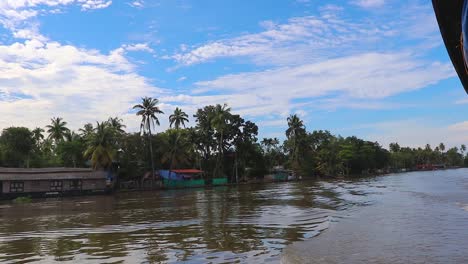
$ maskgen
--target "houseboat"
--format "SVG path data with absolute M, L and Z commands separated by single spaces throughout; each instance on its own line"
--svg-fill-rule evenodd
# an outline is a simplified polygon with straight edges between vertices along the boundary
M 41 197 L 90 194 L 105 193 L 112 189 L 112 179 L 107 171 L 96 171 L 86 168 L 0 168 L 0 198 L 9 199 L 22 196 Z
M 185 188 L 202 187 L 208 185 L 214 186 L 227 184 L 227 178 L 215 178 L 211 179 L 211 183 L 204 179 L 203 175 L 204 175 L 203 171 L 195 169 L 177 169 L 175 170 L 159 170 L 159 176 L 161 177 L 163 184 L 163 188 L 169 189 L 180 188 Z

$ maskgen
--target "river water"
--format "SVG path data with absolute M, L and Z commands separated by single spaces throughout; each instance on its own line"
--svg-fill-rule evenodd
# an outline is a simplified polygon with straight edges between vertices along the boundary
M 402 252 L 419 252 L 402 254 L 405 260 L 443 260 L 455 263 L 468 258 L 468 169 L 399 174 L 349 181 L 310 181 L 201 189 L 147 192 L 122 193 L 112 196 L 101 196 L 37 200 L 29 204 L 16 204 L 5 201 L 0 203 L 0 262 L 9 263 L 78 263 L 250 263 L 279 263 L 283 250 L 288 257 L 282 259 L 309 262 L 317 256 L 326 258 L 333 246 L 341 246 L 337 241 L 347 245 L 341 252 L 333 251 L 337 258 L 330 261 L 338 262 L 355 253 L 353 246 L 363 252 L 369 251 L 386 252 L 389 259 Z M 374 238 L 384 244 L 372 243 Z M 319 246 L 310 244 L 320 240 Z M 383 257 L 375 253 L 374 258 Z

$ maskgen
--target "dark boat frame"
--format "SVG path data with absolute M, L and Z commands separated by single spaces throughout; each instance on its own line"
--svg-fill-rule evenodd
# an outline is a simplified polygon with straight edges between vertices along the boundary
M 462 17 L 464 0 L 432 0 L 433 5 L 439 26 L 446 48 L 457 73 L 463 85 L 466 92 L 468 93 L 468 77 L 463 52 L 462 37 Z

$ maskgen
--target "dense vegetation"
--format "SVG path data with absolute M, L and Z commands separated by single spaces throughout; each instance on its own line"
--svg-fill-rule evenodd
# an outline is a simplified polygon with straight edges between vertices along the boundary
M 346 137 L 336 136 L 327 131 L 308 132 L 303 122 L 296 114 L 287 118 L 286 140 L 282 143 L 276 138 L 266 138 L 258 140 L 258 128 L 256 124 L 232 113 L 227 105 L 211 105 L 197 110 L 194 116 L 195 124 L 188 128 L 188 115 L 179 108 L 169 115 L 170 129 L 160 133 L 154 133 L 155 129 L 164 113 L 159 108 L 157 99 L 146 97 L 140 104 L 133 106 L 141 120 L 140 133 L 127 133 L 121 119 L 114 117 L 94 125 L 89 123 L 75 132 L 67 128 L 67 122 L 60 118 L 51 118 L 51 124 L 44 129 L 38 128 L 33 130 L 23 127 L 11 127 L 4 129 L 0 137 L 0 166 L 9 167 L 51 167 L 55 166 L 78 167 L 92 167 L 96 169 L 118 168 L 120 178 L 139 178 L 147 172 L 158 169 L 197 168 L 204 170 L 209 178 L 227 176 L 231 182 L 265 175 L 277 165 L 292 169 L 305 177 L 351 175 L 371 173 L 382 171 L 414 168 L 419 164 L 444 164 L 448 166 L 462 166 L 468 163 L 464 145 L 446 150 L 443 143 L 433 149 L 428 145 L 423 148 L 400 147 L 397 143 L 390 144 L 388 151 L 376 142 L 365 141 L 356 137 Z

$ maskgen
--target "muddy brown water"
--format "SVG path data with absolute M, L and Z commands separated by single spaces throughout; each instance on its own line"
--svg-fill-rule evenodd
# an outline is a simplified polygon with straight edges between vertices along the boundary
M 413 241 L 426 241 L 418 244 L 422 250 L 434 252 L 436 260 L 450 255 L 454 261 L 464 259 L 468 246 L 468 170 L 453 170 L 449 171 L 399 174 L 351 181 L 310 181 L 230 187 L 152 192 L 123 193 L 111 196 L 95 196 L 71 198 L 34 200 L 31 204 L 16 204 L 4 201 L 0 203 L 0 262 L 7 263 L 184 263 L 279 263 L 284 250 L 295 257 L 311 257 L 301 255 L 301 249 L 315 255 L 326 255 L 325 250 L 305 244 L 328 237 L 343 237 L 344 243 L 349 243 L 344 236 L 346 230 L 356 230 L 356 222 L 368 236 L 389 235 L 389 244 L 399 239 L 398 234 L 390 237 L 387 229 L 372 228 L 376 220 L 371 217 L 376 209 L 384 220 L 393 214 L 393 225 L 408 228 L 400 230 L 400 236 L 406 232 Z M 440 248 L 435 253 L 429 245 Z M 442 241 L 447 241 L 451 246 L 444 247 Z M 431 211 L 438 212 L 436 219 Z M 349 240 L 356 240 L 351 234 Z M 366 247 L 365 243 L 356 246 Z M 348 251 L 341 254 L 353 254 Z

